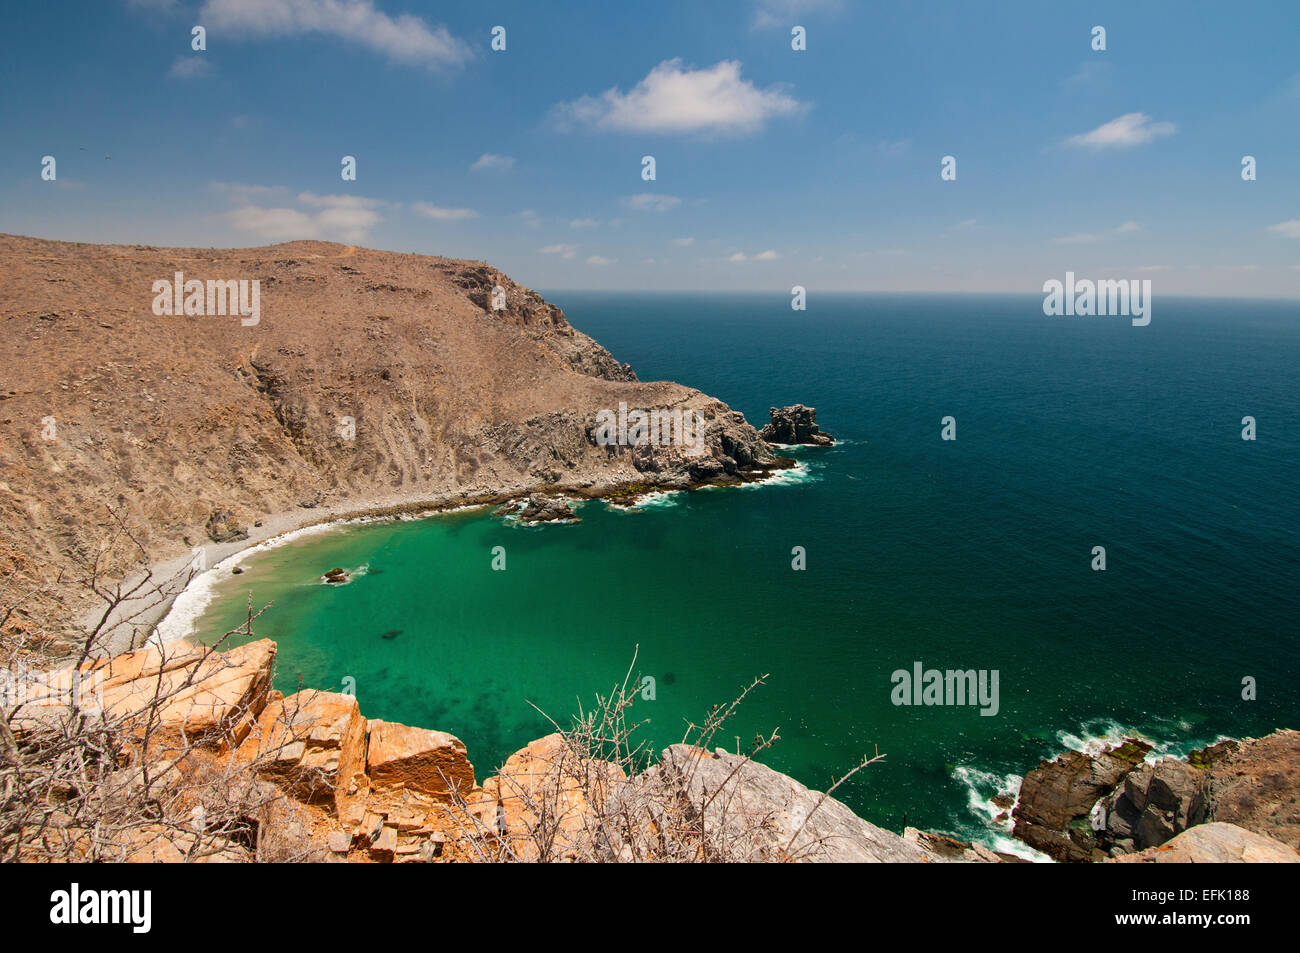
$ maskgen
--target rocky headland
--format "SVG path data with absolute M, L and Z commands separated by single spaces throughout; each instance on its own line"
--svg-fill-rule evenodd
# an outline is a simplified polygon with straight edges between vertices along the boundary
M 1148 861 L 1235 859 L 1300 861 L 1300 747 L 1300 731 L 1281 730 L 1265 737 L 1222 741 L 1183 758 L 1165 757 L 1148 761 L 1151 743 L 1133 737 L 1093 754 L 1072 750 L 1041 764 L 1025 776 L 1013 814 L 1015 837 L 1061 862 Z
M 0 234 L 0 345 L 6 357 L 0 377 L 0 570 L 26 597 L 3 621 L 3 635 L 54 656 L 77 642 L 100 602 L 84 586 L 93 571 L 98 585 L 139 572 L 140 550 L 153 561 L 156 577 L 183 571 L 200 549 L 206 565 L 286 530 L 342 518 L 501 503 L 535 494 L 597 497 L 752 480 L 785 465 L 742 415 L 708 394 L 670 382 L 641 382 L 631 368 L 569 324 L 561 310 L 485 263 L 305 241 L 243 250 L 78 244 Z M 593 433 L 598 413 L 621 405 L 649 410 L 699 412 L 703 419 L 703 448 L 599 445 Z M 260 316 L 252 327 L 233 314 L 155 315 L 153 284 L 179 272 L 189 281 L 260 281 Z

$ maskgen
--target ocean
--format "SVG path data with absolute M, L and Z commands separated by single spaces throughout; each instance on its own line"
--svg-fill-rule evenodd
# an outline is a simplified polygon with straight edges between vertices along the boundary
M 580 524 L 520 528 L 479 510 L 415 521 L 371 523 L 311 534 L 244 560 L 245 574 L 220 579 L 197 631 L 210 639 L 241 623 L 248 600 L 274 603 L 255 631 L 280 642 L 278 688 L 354 689 L 366 716 L 437 728 L 461 737 L 481 778 L 522 745 L 560 723 L 622 679 L 636 653 L 636 671 L 654 679 L 654 696 L 635 705 L 652 746 L 681 741 L 689 725 L 766 673 L 717 742 L 732 750 L 776 729 L 781 739 L 761 760 L 820 790 L 872 753 L 885 754 L 836 793 L 861 815 L 882 827 L 938 829 L 1003 848 L 1012 844 L 991 797 L 1015 790 L 1023 773 L 1062 750 L 1137 731 L 1174 754 L 1226 737 L 1300 726 L 1300 530 L 1297 464 L 1300 460 L 1300 304 L 1156 297 L 1150 326 L 1133 327 L 1128 318 L 1045 317 L 1040 296 L 815 295 L 796 313 L 785 295 L 547 293 L 548 299 L 646 380 L 674 379 L 722 399 L 761 427 L 771 405 L 811 404 L 837 446 L 792 450 L 801 465 L 769 484 L 660 495 L 632 513 L 586 502 Z M 997 672 L 998 706 L 896 704 L 894 672 L 925 669 Z M 350 584 L 326 588 L 317 577 L 337 565 L 357 572 Z M 506 571 L 491 570 L 494 546 L 506 547 Z M 1255 418 L 1256 440 L 1241 439 L 1245 416 Z M 943 418 L 954 418 L 956 440 L 941 439 Z M 791 568 L 802 546 L 806 569 Z

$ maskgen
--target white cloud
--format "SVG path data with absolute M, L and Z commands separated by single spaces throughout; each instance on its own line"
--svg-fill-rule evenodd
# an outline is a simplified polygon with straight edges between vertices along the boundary
M 841 0 L 757 0 L 753 27 L 758 29 L 782 26 L 788 29 L 796 24 L 798 18 L 809 14 L 827 12 L 837 12 L 842 6 Z
M 542 247 L 539 251 L 543 254 L 554 254 L 566 259 L 570 259 L 574 258 L 577 252 L 577 246 L 570 244 L 560 243 Z
M 1149 115 L 1139 112 L 1133 112 L 1121 116 L 1086 133 L 1072 136 L 1065 141 L 1069 145 L 1096 149 L 1115 148 L 1125 148 L 1148 143 L 1159 137 L 1171 135 L 1177 128 L 1171 123 L 1166 122 L 1152 123 Z
M 208 74 L 211 69 L 205 53 L 192 53 L 194 54 L 180 56 L 175 59 L 168 70 L 167 77 L 177 79 L 194 79 Z
M 976 225 L 977 220 L 973 218 L 960 221 L 953 227 L 961 229 L 970 228 Z
M 770 118 L 798 113 L 805 106 L 775 86 L 762 91 L 741 77 L 741 62 L 724 60 L 709 68 L 694 70 L 682 68 L 680 58 L 660 62 L 640 83 L 625 94 L 615 86 L 597 97 L 588 96 L 556 106 L 552 113 L 562 125 L 577 123 L 604 130 L 678 134 L 704 132 L 739 134 L 757 132 Z
M 587 264 L 595 266 L 605 266 L 613 263 L 615 259 L 612 259 L 597 255 L 592 255 L 585 260 Z
M 489 153 L 484 153 L 468 168 L 473 171 L 497 170 L 506 171 L 512 169 L 516 161 L 513 157 Z
M 424 202 L 418 202 L 412 204 L 412 209 L 418 213 L 436 221 L 454 221 L 475 218 L 478 213 L 472 209 L 466 208 L 445 208 Z
M 320 237 L 321 233 L 314 218 L 298 210 L 286 208 L 264 208 L 252 206 L 244 206 L 227 213 L 227 219 L 238 229 L 252 232 L 265 239 L 274 240 L 311 239 Z
M 371 229 L 383 220 L 378 210 L 388 205 L 381 200 L 349 195 L 322 195 L 306 192 L 297 195 L 296 202 L 312 211 L 282 206 L 266 207 L 254 203 L 258 200 L 281 196 L 288 191 L 280 187 L 273 187 L 213 182 L 210 187 L 236 201 L 240 206 L 223 216 L 236 228 L 269 240 L 315 239 L 322 238 L 357 243 L 367 239 Z
M 745 254 L 741 252 L 737 252 L 730 256 L 728 260 L 732 262 L 744 262 L 748 260 Z
M 1051 239 L 1054 244 L 1086 244 L 1099 242 L 1108 238 L 1110 234 L 1126 234 L 1140 230 L 1140 225 L 1134 221 L 1128 221 L 1115 228 L 1112 233 L 1075 233 Z
M 583 218 L 581 219 L 572 219 L 569 224 L 571 228 L 577 229 L 588 228 L 593 228 L 599 226 L 600 222 L 597 220 L 589 218 Z
M 451 35 L 443 25 L 431 27 L 421 18 L 408 14 L 391 17 L 376 8 L 371 0 L 206 0 L 197 17 L 213 33 L 244 34 L 235 38 L 285 36 L 317 33 L 360 44 L 395 61 L 439 67 L 459 66 L 473 56 L 468 46 Z
M 666 211 L 680 204 L 680 198 L 674 196 L 654 193 L 643 193 L 624 197 L 621 201 L 624 206 L 632 210 L 661 212 Z
M 1300 219 L 1292 219 L 1268 227 L 1269 231 L 1280 236 L 1290 238 L 1300 238 Z
M 754 256 L 754 260 L 764 261 L 780 259 L 780 255 L 774 250 L 766 250 Z
M 694 237 L 679 237 L 672 240 L 674 244 L 683 247 L 687 247 L 693 244 L 695 240 Z

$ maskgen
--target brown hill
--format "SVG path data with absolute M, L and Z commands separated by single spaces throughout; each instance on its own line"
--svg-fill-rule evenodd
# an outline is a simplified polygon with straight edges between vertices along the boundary
M 567 322 L 561 311 L 484 263 L 369 250 L 316 241 L 231 250 L 88 245 L 0 235 L 0 577 L 12 594 L 31 580 L 64 579 L 9 617 L 8 627 L 57 635 L 85 604 L 72 605 L 67 579 L 104 544 L 115 510 L 129 523 L 154 559 L 183 555 L 189 547 L 297 508 L 366 510 L 401 503 L 470 501 L 548 488 L 598 495 L 628 485 L 682 485 L 742 479 L 774 464 L 771 454 L 742 416 L 701 392 L 670 382 L 647 383 Z M 706 417 L 707 453 L 691 457 L 675 447 L 619 449 L 597 446 L 592 433 L 598 410 L 616 410 L 622 401 L 632 408 L 698 408 Z M 249 327 L 236 315 L 157 316 L 153 286 L 179 271 L 190 281 L 260 280 L 260 321 Z M 129 566 L 128 556 L 115 552 L 104 568 L 106 577 Z M 505 290 L 505 310 L 492 310 L 492 291 Z

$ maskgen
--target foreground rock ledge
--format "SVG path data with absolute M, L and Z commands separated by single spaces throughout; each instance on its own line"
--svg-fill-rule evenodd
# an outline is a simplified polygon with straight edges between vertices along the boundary
M 13 723 L 19 744 L 34 742 L 40 732 L 84 716 L 87 709 L 102 701 L 96 716 L 123 738 L 110 769 L 128 779 L 151 773 L 183 805 L 211 803 L 231 789 L 260 796 L 245 836 L 147 822 L 115 835 L 106 855 L 113 860 L 231 862 L 261 859 L 370 862 L 513 860 L 641 860 L 645 844 L 686 818 L 698 838 L 670 859 L 711 859 L 720 844 L 724 858 L 775 861 L 933 862 L 1001 860 L 997 855 L 943 837 L 911 831 L 907 839 L 871 824 L 837 801 L 767 767 L 730 753 L 675 744 L 643 773 L 631 778 L 616 764 L 579 756 L 564 734 L 547 735 L 511 756 L 497 774 L 478 784 L 464 743 L 445 732 L 365 718 L 352 696 L 307 689 L 286 697 L 271 688 L 276 645 L 262 639 L 221 653 L 181 640 L 38 677 Z M 618 812 L 635 822 L 639 843 L 600 843 L 593 856 L 592 826 Z M 101 834 L 72 826 L 59 834 L 76 846 L 98 837 L 96 857 L 105 857 Z M 69 705 L 73 688 L 80 689 L 79 711 Z M 209 787 L 214 778 L 234 787 Z

